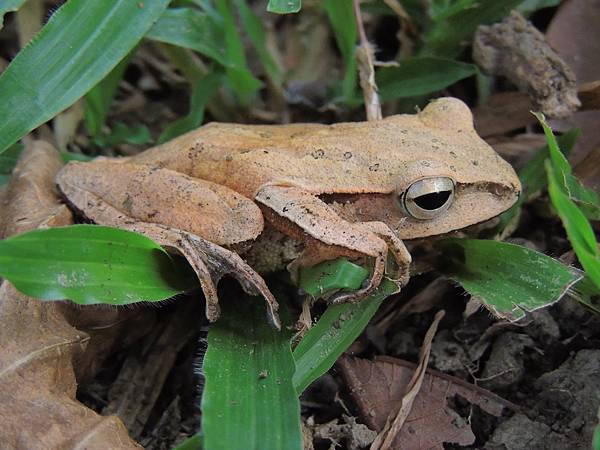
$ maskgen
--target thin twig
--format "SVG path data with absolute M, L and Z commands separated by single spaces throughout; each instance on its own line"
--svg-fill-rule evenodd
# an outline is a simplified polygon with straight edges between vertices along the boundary
M 356 51 L 356 56 L 360 82 L 364 97 L 367 120 L 378 120 L 382 118 L 381 106 L 379 98 L 377 86 L 375 81 L 374 60 L 374 53 L 372 48 L 368 41 L 362 19 L 360 8 L 360 0 L 353 0 L 354 9 L 356 24 L 359 36 L 359 45 Z
M 393 414 L 391 414 L 384 428 L 371 445 L 370 450 L 390 450 L 395 439 L 409 415 L 414 401 L 420 390 L 426 371 L 430 354 L 432 341 L 435 335 L 439 323 L 445 314 L 444 310 L 440 310 L 436 315 L 424 338 L 420 354 L 419 363 L 406 389 L 407 393 L 404 396 L 401 402 L 400 408 L 392 421 Z

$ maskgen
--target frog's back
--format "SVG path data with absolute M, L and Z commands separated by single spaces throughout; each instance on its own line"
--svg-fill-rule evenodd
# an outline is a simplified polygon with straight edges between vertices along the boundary
M 401 176 L 410 171 L 414 177 L 414 160 L 442 160 L 456 180 L 460 180 L 461 174 L 473 172 L 472 162 L 474 157 L 493 163 L 501 159 L 475 133 L 472 126 L 472 118 L 466 106 L 457 100 L 449 99 L 460 104 L 461 112 L 468 116 L 460 119 L 450 131 L 444 124 L 432 123 L 422 114 L 392 116 L 376 122 L 356 122 L 333 124 L 247 125 L 211 123 L 134 157 L 137 162 L 171 169 L 199 178 L 225 185 L 251 198 L 265 184 L 295 185 L 315 194 L 336 193 L 388 193 L 394 190 Z M 440 101 L 431 103 L 445 106 Z

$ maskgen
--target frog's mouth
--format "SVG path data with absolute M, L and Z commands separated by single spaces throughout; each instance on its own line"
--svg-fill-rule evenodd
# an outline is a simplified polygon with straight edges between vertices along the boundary
M 519 199 L 520 187 L 516 186 L 490 182 L 482 182 L 471 184 L 455 184 L 452 201 L 444 210 L 434 217 L 423 219 L 412 216 L 405 211 L 405 219 L 398 224 L 396 231 L 401 239 L 413 239 L 443 234 L 492 219 L 509 209 Z

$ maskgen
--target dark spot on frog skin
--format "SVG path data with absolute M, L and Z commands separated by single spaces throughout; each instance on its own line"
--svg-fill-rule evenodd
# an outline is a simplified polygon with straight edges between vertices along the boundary
M 261 138 L 268 139 L 272 137 L 272 133 L 263 131 L 262 131 L 258 133 Z
M 369 167 L 369 171 L 376 172 L 379 170 L 379 165 L 380 167 L 379 163 L 376 163 L 370 166 Z
M 480 163 L 476 160 L 472 160 L 471 162 L 474 166 L 478 166 L 479 164 Z
M 351 152 L 348 151 L 343 154 L 344 159 L 348 160 L 349 159 L 353 157 L 351 156 L 353 156 Z
M 264 155 L 265 154 L 269 154 L 270 153 L 266 150 L 263 150 Z
M 158 213 L 158 212 L 159 211 L 155 210 L 148 214 L 149 219 L 150 218 L 154 218 Z
M 127 194 L 125 199 L 122 204 L 122 206 L 127 212 L 131 212 L 131 211 L 133 204 L 133 199 Z
M 457 158 L 457 154 L 453 151 L 450 151 L 449 153 L 452 157 Z
M 311 156 L 315 159 L 319 159 L 323 158 L 325 154 L 324 150 L 320 149 L 317 149 L 311 153 Z
M 429 161 L 421 161 L 421 165 L 425 167 L 430 167 L 430 165 L 431 165 Z
M 225 161 L 227 162 L 231 162 L 233 159 L 232 155 L 226 155 L 225 157 Z

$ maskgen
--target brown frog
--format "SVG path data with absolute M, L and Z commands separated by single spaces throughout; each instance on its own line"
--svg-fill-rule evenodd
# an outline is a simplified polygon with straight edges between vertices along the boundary
M 304 251 L 293 264 L 294 269 L 341 256 L 370 259 L 371 274 L 359 291 L 337 292 L 331 302 L 358 301 L 376 289 L 393 260 L 395 268 L 387 271 L 400 287 L 408 281 L 410 256 L 401 240 L 438 235 L 489 219 L 503 212 L 517 200 L 520 190 L 519 180 L 512 167 L 476 134 L 470 109 L 457 98 L 439 98 L 416 115 L 395 115 L 379 121 L 335 124 L 249 125 L 211 123 L 131 158 L 101 159 L 88 163 L 70 163 L 59 173 L 57 182 L 68 201 L 94 222 L 138 231 L 183 254 L 195 269 L 207 299 L 207 317 L 214 321 L 219 315 L 215 284 L 223 274 L 228 273 L 236 277 L 248 292 L 263 295 L 269 304 L 272 317 L 276 320 L 277 303 L 262 279 L 238 254 L 263 232 L 263 218 L 277 230 L 305 243 Z

